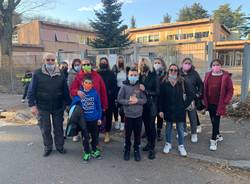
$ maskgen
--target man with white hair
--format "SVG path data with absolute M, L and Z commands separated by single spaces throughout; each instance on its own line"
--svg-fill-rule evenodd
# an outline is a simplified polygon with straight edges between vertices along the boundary
M 68 87 L 65 78 L 64 74 L 60 71 L 56 64 L 56 58 L 54 54 L 46 54 L 43 59 L 44 63 L 41 68 L 36 70 L 33 75 L 31 83 L 29 87 L 28 94 L 28 103 L 32 113 L 34 115 L 37 117 L 39 126 L 42 134 L 44 146 L 44 152 L 43 156 L 45 157 L 49 156 L 52 151 L 53 147 L 53 142 L 51 132 L 51 122 L 53 125 L 54 140 L 56 149 L 59 153 L 64 154 L 65 152 L 64 145 L 63 122 L 63 118 L 65 107 L 65 103 L 70 106 L 71 100 L 69 94 Z

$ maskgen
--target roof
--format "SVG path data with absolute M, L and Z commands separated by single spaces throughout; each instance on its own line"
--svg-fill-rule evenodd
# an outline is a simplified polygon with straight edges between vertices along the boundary
M 184 26 L 196 25 L 209 23 L 213 23 L 214 21 L 213 19 L 209 18 L 205 18 L 203 19 L 199 19 L 190 21 L 186 21 L 170 23 L 164 23 L 155 25 L 147 26 L 140 28 L 132 28 L 127 31 L 131 32 L 138 32 L 148 30 L 162 29 L 166 28 L 170 28 Z M 228 28 L 225 27 L 227 26 L 221 25 L 222 28 L 230 34 L 230 32 Z

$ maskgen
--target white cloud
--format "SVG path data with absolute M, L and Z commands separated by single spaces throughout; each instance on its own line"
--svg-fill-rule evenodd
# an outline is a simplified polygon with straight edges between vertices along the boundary
M 103 7 L 101 2 L 94 5 L 84 6 L 82 6 L 82 7 L 77 10 L 79 11 L 90 11 L 99 10 Z M 125 4 L 130 4 L 134 2 L 134 0 L 118 0 L 118 2 Z

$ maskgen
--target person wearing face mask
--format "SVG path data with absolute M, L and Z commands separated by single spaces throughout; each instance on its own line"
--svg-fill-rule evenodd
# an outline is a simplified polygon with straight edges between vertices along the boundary
M 157 106 L 158 97 L 160 92 L 160 83 L 155 71 L 153 71 L 153 69 L 152 65 L 150 61 L 144 58 L 139 62 L 139 67 L 140 77 L 139 75 L 140 88 L 145 94 L 147 98 L 147 102 L 143 107 L 143 112 L 142 119 L 144 123 L 146 135 L 147 137 L 147 143 L 143 150 L 148 152 L 148 158 L 152 160 L 153 159 L 155 159 L 155 152 L 156 132 L 155 119 L 158 111 Z
M 122 106 L 118 103 L 117 102 L 117 96 L 119 91 L 123 84 L 123 83 L 126 79 L 126 69 L 123 56 L 119 56 L 117 62 L 113 67 L 112 70 L 116 76 L 117 82 L 117 89 L 116 102 L 114 110 L 115 128 L 116 129 L 122 131 L 124 130 L 124 114 Z M 120 115 L 120 123 L 118 120 L 118 115 Z
M 142 119 L 143 105 L 145 104 L 147 99 L 146 100 L 145 92 L 141 91 L 138 79 L 138 72 L 135 68 L 131 67 L 128 71 L 128 79 L 122 84 L 124 84 L 119 91 L 118 96 L 118 102 L 123 105 L 125 116 L 125 136 L 124 153 L 123 157 L 126 161 L 130 159 L 131 139 L 132 132 L 134 135 L 134 157 L 135 161 L 141 161 L 140 148 L 141 139 Z
M 210 150 L 213 151 L 217 150 L 217 143 L 223 141 L 223 137 L 220 133 L 220 120 L 221 116 L 226 114 L 226 107 L 230 102 L 232 98 L 233 94 L 233 85 L 231 77 L 229 72 L 226 71 L 221 69 L 223 62 L 219 59 L 215 59 L 210 63 L 211 71 L 207 73 L 206 73 L 204 81 L 204 92 L 203 96 L 205 105 L 209 113 L 212 125 L 212 135 L 210 141 Z
M 168 154 L 172 148 L 172 134 L 173 124 L 175 121 L 178 134 L 178 150 L 181 156 L 188 156 L 184 144 L 184 126 L 186 119 L 186 110 L 193 100 L 194 98 L 194 94 L 190 84 L 180 76 L 180 72 L 178 66 L 175 64 L 171 64 L 165 77 L 164 76 L 164 81 L 161 86 L 160 95 L 160 111 L 159 115 L 166 120 L 167 124 L 166 129 L 166 142 L 163 151 L 164 153 Z
M 100 59 L 99 64 L 96 65 L 99 66 L 98 71 L 99 74 L 102 78 L 105 84 L 107 94 L 108 98 L 108 108 L 105 112 L 105 116 L 106 120 L 105 125 L 105 134 L 104 143 L 109 143 L 111 138 L 110 135 L 110 133 L 112 125 L 112 118 L 115 107 L 115 102 L 117 90 L 117 81 L 115 75 L 110 69 L 108 59 L 105 57 L 101 58 Z
M 159 79 L 160 83 L 160 85 L 162 84 L 164 76 L 166 75 L 166 66 L 164 60 L 161 58 L 155 58 L 154 61 L 154 69 Z M 157 116 L 157 141 L 162 141 L 162 137 L 161 132 L 163 125 L 163 118 L 160 117 L 158 113 Z M 158 106 L 159 104 L 159 97 L 158 99 Z M 158 109 L 159 111 L 159 108 Z
M 64 61 L 60 63 L 59 66 L 60 71 L 64 74 L 66 81 L 68 78 L 68 63 L 65 61 Z
M 73 60 L 71 69 L 69 70 L 68 74 L 68 78 L 67 82 L 69 89 L 78 72 L 80 72 L 81 68 L 81 60 L 77 58 Z
M 192 85 L 192 89 L 194 90 L 195 95 L 196 95 L 194 100 L 198 99 L 196 98 L 201 98 L 203 91 L 203 83 L 198 73 L 195 69 L 190 58 L 184 58 L 182 62 L 182 66 L 180 70 L 181 76 Z M 188 109 L 187 112 L 189 118 L 191 130 L 191 142 L 193 143 L 197 143 L 198 141 L 197 130 L 197 126 L 198 118 L 196 109 L 193 105 L 193 108 Z M 185 128 L 185 132 L 187 135 L 186 130 L 186 125 Z M 194 104 L 194 101 L 193 102 Z
M 32 114 L 36 116 L 38 120 L 38 124 L 41 130 L 44 146 L 44 151 L 43 156 L 45 157 L 49 156 L 52 151 L 53 147 L 53 142 L 51 132 L 51 124 L 53 124 L 54 139 L 55 147 L 59 153 L 64 154 L 65 152 L 64 146 L 63 117 L 65 108 L 65 104 L 70 105 L 71 101 L 67 84 L 65 78 L 63 74 L 59 69 L 56 64 L 56 58 L 54 54 L 46 54 L 43 59 L 44 63 L 41 68 L 35 71 L 33 75 L 31 83 L 28 90 L 28 103 L 31 110 Z

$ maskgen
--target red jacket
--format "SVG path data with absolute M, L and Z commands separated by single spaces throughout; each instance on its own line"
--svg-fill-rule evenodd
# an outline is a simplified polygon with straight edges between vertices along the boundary
M 230 102 L 232 98 L 233 94 L 233 85 L 232 80 L 230 75 L 227 71 L 223 71 L 222 81 L 221 86 L 220 93 L 220 97 L 218 106 L 217 111 L 217 115 L 225 115 L 226 113 L 226 104 L 227 106 Z M 204 81 L 204 96 L 203 94 L 204 102 L 205 106 L 208 107 L 208 96 L 207 92 L 208 88 L 208 79 L 212 74 L 212 72 L 207 72 L 209 73 L 206 73 Z
M 107 94 L 105 84 L 101 77 L 96 71 L 92 71 L 91 74 L 93 81 L 94 87 L 97 91 L 100 96 L 101 104 L 104 111 L 107 110 L 108 106 Z M 76 76 L 74 81 L 72 83 L 70 87 L 70 94 L 72 97 L 77 96 L 77 91 L 79 90 L 82 83 L 82 81 L 86 73 L 85 73 L 82 71 L 80 71 Z

